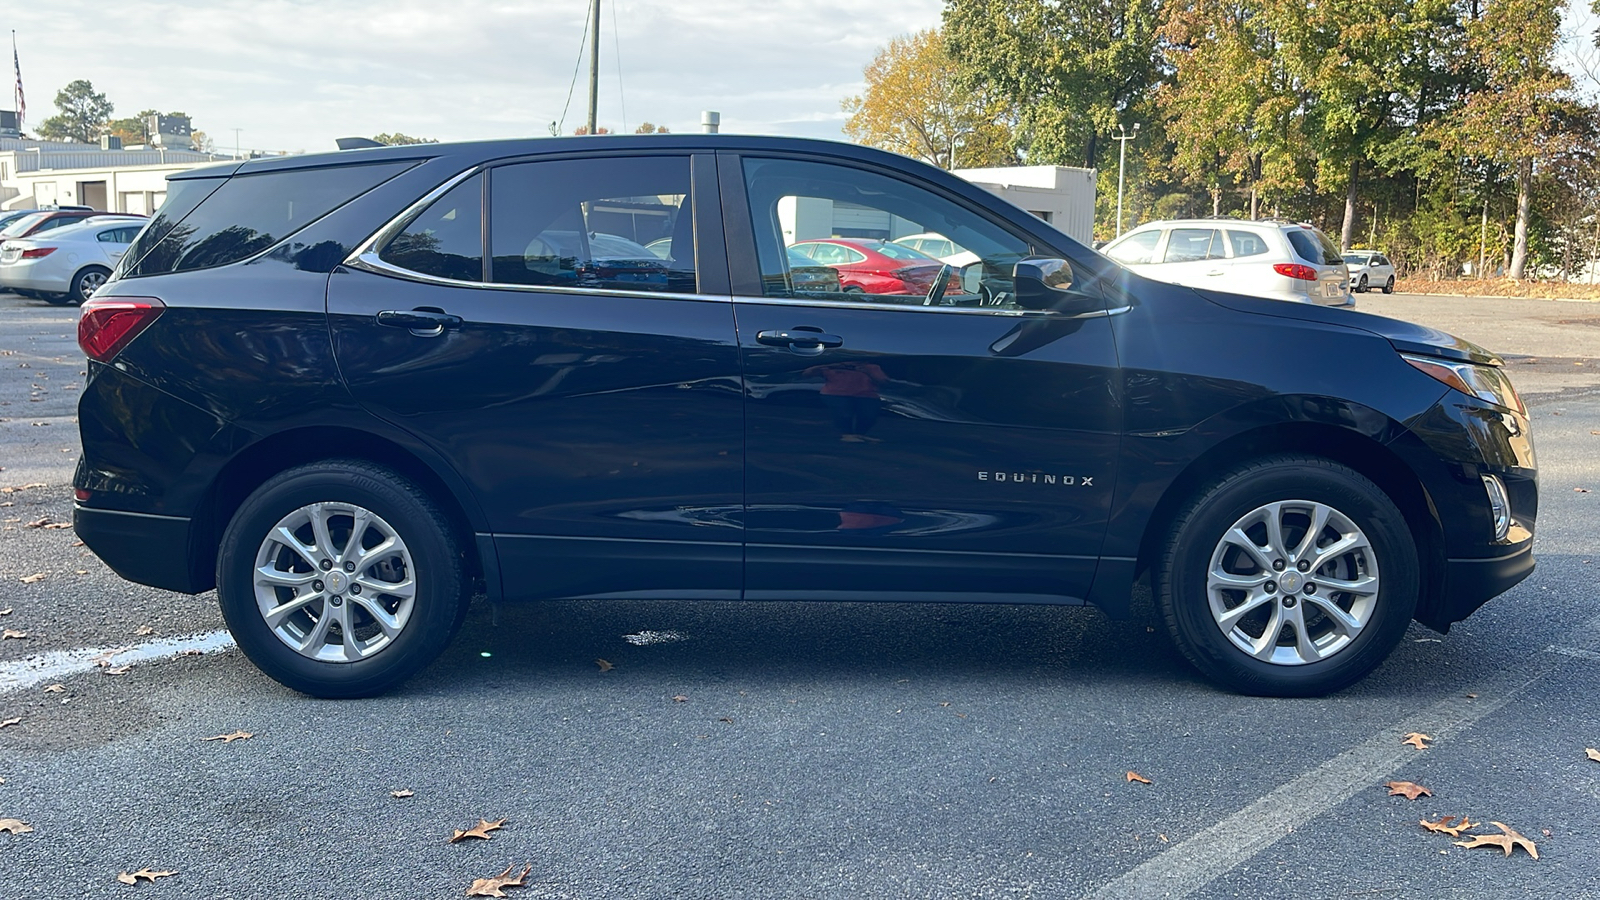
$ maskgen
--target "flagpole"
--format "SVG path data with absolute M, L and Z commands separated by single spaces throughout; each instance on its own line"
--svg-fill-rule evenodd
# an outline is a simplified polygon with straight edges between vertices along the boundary
M 18 134 L 21 135 L 23 130 L 26 116 L 26 107 L 24 90 L 20 66 L 20 60 L 17 49 L 15 29 L 12 31 L 15 78 L 14 97 L 17 118 Z

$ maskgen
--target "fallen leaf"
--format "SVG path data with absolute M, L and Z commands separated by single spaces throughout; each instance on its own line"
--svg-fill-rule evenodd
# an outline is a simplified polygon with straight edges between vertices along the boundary
M 14 835 L 18 835 L 31 832 L 35 829 L 19 820 L 11 818 L 0 819 L 0 831 L 4 831 Z
M 1589 759 L 1593 761 L 1600 762 L 1600 750 L 1593 748 L 1586 748 L 1586 754 Z
M 67 529 L 72 527 L 71 523 L 50 523 L 42 526 L 42 530 L 54 530 Z
M 28 632 L 12 629 L 0 630 L 0 639 L 26 639 L 28 636 Z
M 1136 772 L 1129 770 L 1126 774 L 1126 781 L 1130 783 L 1137 782 L 1144 784 L 1152 784 L 1151 780 L 1148 779 Z
M 724 723 L 729 724 L 733 724 L 734 720 L 730 717 L 719 717 L 718 721 Z
M 134 885 L 142 878 L 152 883 L 158 878 L 163 878 L 177 875 L 177 871 L 157 871 L 143 868 L 133 873 L 122 872 L 115 877 L 118 882 L 129 885 Z
M 105 668 L 104 674 L 114 676 L 118 676 L 126 674 L 131 670 L 132 666 L 129 664 L 120 666 L 109 666 Z
M 1467 699 L 1477 699 L 1479 695 L 1475 693 L 1468 693 L 1465 695 Z
M 514 863 L 498 876 L 490 878 L 476 878 L 466 892 L 466 896 L 489 897 L 496 897 L 503 898 L 507 896 L 502 889 L 507 887 L 520 886 L 525 886 L 525 879 L 531 871 L 531 864 L 526 865 L 523 871 L 514 877 L 510 875 L 514 867 Z
M 414 792 L 409 789 L 403 789 L 401 790 L 391 791 L 391 796 L 398 799 L 404 799 L 414 796 Z
M 1486 847 L 1497 847 L 1503 849 L 1506 856 L 1510 856 L 1517 845 L 1522 847 L 1535 859 L 1539 859 L 1535 843 L 1500 822 L 1490 822 L 1505 834 L 1499 835 L 1476 835 L 1469 841 L 1457 841 L 1455 845 L 1467 848 Z
M 687 702 L 689 698 L 685 695 L 680 694 L 672 697 L 671 700 L 674 702 Z
M 1431 736 L 1420 733 L 1408 733 L 1402 743 L 1413 746 L 1420 750 L 1430 749 L 1427 742 L 1433 740 Z
M 13 608 L 9 607 L 3 610 L 0 610 L 0 616 L 8 616 L 12 614 Z
M 1432 822 L 1420 819 L 1419 824 L 1431 832 L 1447 834 L 1452 837 L 1457 837 L 1464 831 L 1477 827 L 1480 823 L 1471 822 L 1466 814 L 1459 816 L 1443 816 Z
M 503 819 L 493 822 L 484 819 L 480 819 L 478 825 L 464 831 L 457 829 L 447 843 L 455 843 L 470 838 L 487 840 L 491 838 L 489 832 L 501 829 L 507 820 Z
M 85 546 L 85 543 L 81 540 L 75 540 L 70 546 L 74 547 L 78 547 Z
M 43 580 L 48 577 L 48 573 L 40 572 L 32 575 L 20 577 L 19 582 L 26 584 L 31 584 Z
M 201 739 L 204 741 L 222 741 L 225 743 L 230 743 L 235 740 L 241 740 L 253 738 L 253 733 L 247 732 L 241 730 L 237 730 L 229 734 L 222 734 Z
M 155 630 L 151 626 L 143 625 L 136 629 L 135 634 L 140 636 L 144 636 L 153 634 Z
M 66 691 L 65 684 L 57 683 L 48 686 L 43 689 L 44 692 L 51 693 L 61 693 Z
M 14 717 L 9 719 L 0 720 L 0 728 L 3 728 L 19 724 L 21 721 L 21 717 Z
M 601 673 L 613 670 L 614 665 L 605 659 L 601 658 L 597 658 L 595 661 Z
M 1420 795 L 1432 796 L 1431 790 L 1411 782 L 1395 781 L 1386 782 L 1384 786 L 1389 788 L 1389 796 L 1404 796 L 1410 800 L 1415 800 Z
M 25 528 L 41 528 L 47 525 L 51 524 L 52 520 L 47 516 L 42 516 L 42 517 L 34 521 L 25 524 Z
M 1573 492 L 1584 493 L 1588 493 L 1592 492 L 1589 489 L 1580 487 L 1575 487 Z

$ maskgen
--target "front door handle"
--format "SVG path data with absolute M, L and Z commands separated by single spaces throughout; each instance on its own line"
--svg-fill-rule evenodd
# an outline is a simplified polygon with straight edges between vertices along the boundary
M 835 335 L 806 330 L 794 329 L 785 331 L 775 330 L 761 331 L 756 336 L 757 343 L 770 346 L 785 346 L 801 349 L 837 348 L 843 345 L 843 338 Z
M 436 310 L 419 309 L 408 311 L 387 310 L 378 312 L 376 316 L 377 325 L 405 328 L 419 335 L 437 335 L 447 328 L 459 328 L 463 323 L 463 318 Z

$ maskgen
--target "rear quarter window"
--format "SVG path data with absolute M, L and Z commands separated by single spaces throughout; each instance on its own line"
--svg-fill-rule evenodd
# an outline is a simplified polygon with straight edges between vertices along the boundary
M 398 162 L 339 166 L 237 175 L 199 197 L 184 211 L 191 194 L 202 191 L 189 185 L 213 180 L 176 181 L 166 203 L 127 257 L 134 260 L 122 274 L 132 277 L 213 267 L 243 260 L 268 248 L 355 197 L 415 164 L 414 160 Z

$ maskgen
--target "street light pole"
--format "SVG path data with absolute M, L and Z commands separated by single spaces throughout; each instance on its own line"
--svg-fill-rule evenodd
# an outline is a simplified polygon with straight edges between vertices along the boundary
M 1131 133 L 1126 132 L 1123 126 L 1118 122 L 1117 127 L 1119 134 L 1112 139 L 1119 141 L 1119 165 L 1116 222 L 1116 236 L 1120 236 L 1123 231 L 1123 206 L 1126 143 L 1136 138 L 1140 127 L 1140 123 L 1134 123 Z

